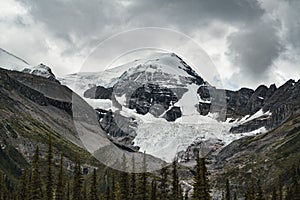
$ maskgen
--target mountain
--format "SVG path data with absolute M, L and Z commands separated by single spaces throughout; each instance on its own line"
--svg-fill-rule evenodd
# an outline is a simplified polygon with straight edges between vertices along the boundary
M 279 175 L 288 177 L 284 183 L 287 187 L 291 182 L 291 175 L 288 170 L 290 165 L 299 160 L 299 150 L 300 81 L 289 80 L 280 87 L 262 85 L 255 89 L 244 88 L 234 91 L 216 88 L 205 80 L 177 55 L 172 53 L 156 53 L 147 57 L 133 61 L 118 67 L 95 73 L 83 72 L 60 78 L 55 77 L 50 68 L 42 64 L 35 67 L 28 66 L 22 71 L 0 70 L 0 170 L 11 177 L 17 177 L 26 166 L 30 165 L 30 160 L 36 145 L 40 145 L 42 157 L 46 152 L 47 135 L 52 134 L 55 152 L 62 152 L 70 170 L 73 166 L 74 157 L 79 156 L 84 164 L 85 172 L 94 167 L 105 169 L 103 165 L 119 169 L 123 154 L 129 160 L 134 155 L 137 166 L 141 166 L 143 158 L 143 151 L 147 152 L 146 159 L 149 169 L 154 171 L 172 160 L 176 156 L 184 167 L 183 176 L 187 185 L 190 183 L 194 158 L 200 151 L 209 157 L 210 164 L 209 168 L 212 173 L 211 179 L 216 190 L 220 191 L 224 180 L 228 178 L 236 185 L 241 185 L 240 191 L 244 191 L 246 182 L 251 176 L 262 177 L 265 182 L 264 189 L 269 192 L 273 183 Z M 5 53 L 10 57 L 19 60 L 12 55 Z
M 144 58 L 135 60 L 115 68 L 110 69 L 97 73 L 91 73 L 83 72 L 69 75 L 64 78 L 59 79 L 62 84 L 66 84 L 75 91 L 98 111 L 101 126 L 111 139 L 117 142 L 125 145 L 133 150 L 147 151 L 150 154 L 168 161 L 172 160 L 178 152 L 184 151 L 192 144 L 200 138 L 214 144 L 225 145 L 238 138 L 242 137 L 245 134 L 234 134 L 229 132 L 231 127 L 240 123 L 237 116 L 235 122 L 230 123 L 224 118 L 226 111 L 226 91 L 214 88 L 198 74 L 185 62 L 180 57 L 173 53 L 155 53 Z M 254 134 L 258 131 L 255 131 L 248 134 Z M 237 98 L 235 94 L 231 99 Z
M 0 122 L 1 135 L 0 140 L 1 147 L 0 166 L 1 170 L 10 176 L 15 177 L 19 175 L 24 167 L 29 165 L 30 161 L 29 159 L 33 154 L 36 145 L 39 145 L 42 153 L 45 153 L 47 137 L 47 133 L 53 135 L 53 142 L 55 147 L 55 151 L 61 151 L 69 164 L 71 159 L 72 161 L 76 151 L 86 162 L 90 156 L 88 152 L 84 150 L 73 123 L 72 114 L 72 108 L 70 103 L 72 96 L 72 91 L 56 82 L 41 77 L 14 71 L 0 69 Z
M 0 169 L 8 175 L 14 177 L 18 176 L 24 167 L 29 165 L 31 156 L 33 155 L 36 145 L 39 145 L 43 156 L 45 154 L 48 134 L 52 134 L 55 151 L 62 152 L 71 168 L 75 157 L 81 158 L 85 166 L 103 166 L 102 163 L 115 168 L 120 167 L 118 163 L 118 157 L 125 155 L 131 158 L 132 152 L 123 151 L 122 146 L 111 142 L 107 137 L 105 132 L 100 127 L 97 118 L 96 111 L 81 98 L 67 87 L 57 82 L 44 77 L 22 72 L 6 70 L 0 68 L 0 131 L 1 129 L 0 141 L 1 147 L 0 152 L 1 156 Z M 149 169 L 156 168 L 161 165 L 162 161 L 147 155 L 146 159 L 149 163 Z M 141 164 L 143 154 L 138 152 L 134 154 L 137 161 L 137 167 Z M 111 159 L 109 154 L 117 160 Z
M 88 102 L 98 111 L 100 122 L 102 127 L 112 139 L 128 146 L 132 149 L 139 149 L 167 161 L 171 161 L 178 151 L 182 151 L 197 138 L 201 136 L 214 140 L 225 133 L 224 129 L 228 129 L 227 124 L 220 123 L 214 118 L 199 115 L 198 107 L 199 101 L 207 103 L 198 96 L 197 91 L 200 86 L 208 85 L 208 83 L 195 72 L 191 67 L 175 54 L 171 53 L 155 53 L 147 57 L 136 60 L 115 68 L 106 70 L 98 73 L 81 73 L 69 75 L 60 79 L 61 83 L 67 85 L 72 88 Z M 209 133 L 206 132 L 211 129 Z
M 264 180 L 263 189 L 269 193 L 271 193 L 273 187 L 275 187 L 281 180 L 283 185 L 290 186 L 292 182 L 292 166 L 299 163 L 300 154 L 299 150 L 300 144 L 300 114 L 298 113 L 290 117 L 283 123 L 271 131 L 259 135 L 246 137 L 237 140 L 225 147 L 215 156 L 215 162 L 212 166 L 215 173 L 213 179 L 217 187 L 221 188 L 224 184 L 224 180 L 230 179 L 232 184 L 237 186 L 239 191 L 246 191 L 245 182 L 246 182 L 253 178 Z
M 36 65 L 38 66 L 25 68 L 22 71 L 22 72 L 32 74 L 38 76 L 44 77 L 50 80 L 54 81 L 58 81 L 52 71 L 51 68 L 41 63 L 42 64 Z
M 0 49 L 0 67 L 3 68 L 11 70 L 15 70 L 19 71 L 25 68 L 25 67 L 29 67 L 29 64 L 24 60 L 1 48 Z
M 179 153 L 184 161 L 187 157 L 192 158 L 191 151 L 200 142 L 205 140 L 208 147 L 213 151 L 233 141 L 246 135 L 253 135 L 271 130 L 284 122 L 291 116 L 299 112 L 299 83 L 292 80 L 278 88 L 274 84 L 269 87 L 262 85 L 256 89 L 242 88 L 237 91 L 233 91 L 216 88 L 207 82 L 199 75 L 184 61 L 174 53 L 154 53 L 148 56 L 102 72 L 94 73 L 82 72 L 70 75 L 60 79 L 61 83 L 68 85 L 97 110 L 101 126 L 111 139 L 125 145 L 134 150 L 146 151 L 155 156 L 170 161 Z
M 37 76 L 41 76 L 49 79 L 54 81 L 58 81 L 52 71 L 51 68 L 43 64 L 42 63 L 38 65 L 33 67 L 29 65 L 26 61 L 11 53 L 1 48 L 0 49 L 0 68 L 17 71 L 21 71 L 25 73 L 28 73 L 33 74 Z

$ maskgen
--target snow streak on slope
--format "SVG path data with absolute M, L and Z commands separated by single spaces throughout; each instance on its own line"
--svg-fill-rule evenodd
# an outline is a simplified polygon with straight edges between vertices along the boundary
M 19 71 L 26 67 L 30 66 L 29 65 L 27 62 L 20 58 L 12 54 L 1 48 L 0 49 L 0 67 L 6 69 Z
M 200 99 L 198 95 L 197 96 L 197 91 L 199 87 L 200 86 L 194 85 L 187 85 L 188 91 L 185 93 L 184 93 L 182 98 L 176 103 L 175 102 L 175 106 L 177 106 L 181 107 L 183 116 L 190 116 L 194 115 L 198 117 L 199 113 L 197 110 L 197 106 L 199 103 Z

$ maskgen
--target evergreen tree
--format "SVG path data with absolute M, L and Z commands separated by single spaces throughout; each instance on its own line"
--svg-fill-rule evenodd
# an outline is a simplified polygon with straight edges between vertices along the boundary
M 239 199 L 237 197 L 237 192 L 235 190 L 234 195 L 234 200 L 235 200 Z
M 47 159 L 47 163 L 46 180 L 46 200 L 52 200 L 53 198 L 53 174 L 52 170 L 53 160 L 53 152 L 52 139 L 50 134 L 48 134 L 48 142 Z
M 27 170 L 23 170 L 23 171 L 20 182 L 19 195 L 19 199 L 28 200 L 28 183 L 27 185 L 28 179 L 27 174 Z
M 206 165 L 206 161 L 204 157 L 200 158 L 200 157 L 198 154 L 196 158 L 196 163 L 194 181 L 194 185 L 193 183 L 194 188 L 193 192 L 192 197 L 193 200 L 208 200 L 211 198 L 209 193 L 210 191 L 209 187 L 210 189 L 208 178 L 208 173 Z
M 293 180 L 293 194 L 294 192 L 293 196 L 294 200 L 300 200 L 300 191 L 299 176 L 299 167 L 295 165 L 293 171 L 294 169 Z
M 113 195 L 114 193 L 114 200 L 123 200 L 121 197 L 121 190 L 120 185 L 117 181 L 116 183 L 115 188 Z
M 81 194 L 82 198 L 80 199 L 85 200 L 87 200 L 87 182 L 85 181 L 83 182 L 82 195 Z
M 230 192 L 230 184 L 228 178 L 226 181 L 226 189 L 225 198 L 226 200 L 230 200 L 231 197 Z
M 32 172 L 31 181 L 31 190 L 29 199 L 32 200 L 42 200 L 43 198 L 42 184 L 40 175 L 40 171 L 39 154 L 39 148 L 37 145 L 34 156 L 33 155 L 32 166 L 31 174 Z
M 264 200 L 263 195 L 262 186 L 261 185 L 260 178 L 257 182 L 257 191 L 256 200 Z
M 114 198 L 111 198 L 111 190 L 109 186 L 109 184 L 106 189 L 105 198 L 107 200 L 114 200 Z M 114 196 L 113 194 L 112 196 Z
M 81 196 L 82 184 L 83 183 L 81 170 L 80 161 L 77 159 L 76 158 L 74 170 L 73 185 L 73 193 L 72 200 L 81 200 Z
M 130 183 L 131 181 L 131 200 L 136 200 L 136 176 L 135 161 L 134 156 L 133 154 L 132 161 L 132 168 L 131 179 Z
M 184 196 L 184 200 L 188 200 L 189 199 L 188 196 L 188 191 L 185 191 L 184 195 L 185 194 Z
M 120 173 L 120 183 L 121 195 L 121 199 L 127 199 L 129 196 L 129 183 L 127 170 L 127 166 L 125 154 L 123 154 L 122 159 L 122 166 L 121 170 L 122 170 Z
M 92 200 L 96 200 L 98 199 L 97 196 L 97 178 L 96 169 L 93 170 L 92 182 L 90 188 L 91 186 L 90 191 L 90 198 L 88 199 Z
M 225 200 L 225 192 L 223 190 L 222 193 L 221 199 L 224 200 Z
M 4 176 L 2 172 L 0 170 L 0 200 L 4 200 L 4 192 L 6 191 L 4 191 L 6 186 L 5 185 L 4 180 Z
M 181 191 L 180 185 L 179 185 L 178 168 L 178 163 L 176 159 L 175 159 L 172 164 L 173 169 L 172 170 L 172 177 L 173 175 L 172 182 L 172 190 L 171 195 L 172 193 L 172 199 L 175 200 L 180 200 L 182 196 Z
M 60 159 L 59 170 L 57 178 L 56 189 L 55 196 L 55 200 L 63 200 L 64 198 L 64 184 L 63 175 L 64 177 L 63 172 L 63 156 L 61 155 Z
M 251 200 L 255 199 L 255 193 L 254 184 L 254 180 L 252 177 L 251 180 L 250 185 L 249 185 L 245 196 L 245 200 Z
M 283 200 L 283 191 L 282 180 L 281 176 L 279 176 L 278 185 L 278 200 Z
M 155 178 L 154 178 L 151 183 L 151 193 L 150 200 L 156 200 L 157 198 L 157 183 Z
M 66 188 L 67 186 L 67 189 L 65 197 L 66 200 L 70 200 L 70 195 L 71 197 L 70 192 L 70 183 L 68 180 L 66 186 L 67 184 Z
M 300 200 L 300 185 L 298 180 L 299 178 L 299 171 L 298 166 L 297 168 L 295 164 L 292 167 L 292 184 L 290 188 L 287 192 L 287 197 L 286 199 L 296 200 Z
M 109 189 L 109 192 L 108 194 L 112 195 L 110 196 L 112 197 L 108 196 L 109 200 L 111 198 L 113 200 L 114 200 L 114 192 L 116 189 L 115 173 L 115 172 L 112 170 L 111 172 L 112 178 L 111 189 L 111 193 Z
M 162 167 L 160 171 L 160 182 L 159 186 L 160 192 L 160 199 L 163 200 L 167 200 L 168 198 L 169 189 L 168 180 L 168 171 L 167 167 Z
M 277 200 L 277 194 L 276 189 L 277 188 L 273 187 L 272 194 L 272 200 Z
M 138 176 L 138 181 L 137 192 L 136 199 L 141 200 L 147 200 L 148 198 L 148 192 L 147 188 L 148 186 L 147 181 L 148 177 L 147 170 L 146 157 L 146 153 L 144 152 L 142 167 L 142 171 Z
M 31 185 L 32 179 L 32 169 L 29 169 L 28 172 L 28 177 L 27 192 L 27 199 L 30 199 L 32 192 L 32 183 Z
M 179 190 L 180 198 L 178 199 L 183 200 L 184 200 L 184 195 L 182 187 L 179 187 Z

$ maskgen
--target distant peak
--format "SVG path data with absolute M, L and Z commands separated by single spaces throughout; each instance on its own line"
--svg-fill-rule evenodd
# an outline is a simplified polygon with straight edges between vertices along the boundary
M 22 72 L 35 75 L 38 76 L 44 77 L 49 79 L 52 80 L 56 80 L 56 78 L 52 71 L 50 67 L 42 63 L 41 63 L 38 65 L 33 67 L 27 68 L 25 68 Z

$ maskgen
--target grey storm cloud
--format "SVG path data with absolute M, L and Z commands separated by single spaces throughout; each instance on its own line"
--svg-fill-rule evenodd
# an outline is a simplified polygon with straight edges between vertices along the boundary
M 95 0 L 85 1 L 79 0 L 69 1 L 65 0 L 61 1 L 57 0 L 51 1 L 46 0 L 32 1 L 21 0 L 22 4 L 29 8 L 29 11 L 37 23 L 42 23 L 50 33 L 68 42 L 70 48 L 65 50 L 62 55 L 67 56 L 71 55 L 82 49 L 92 47 L 104 39 L 122 31 L 133 28 L 154 26 L 172 28 L 176 29 L 184 33 L 189 34 L 202 28 L 206 28 L 211 22 L 215 20 L 238 26 L 242 26 L 253 23 L 259 20 L 265 11 L 260 7 L 260 3 L 255 0 L 247 0 L 243 1 L 237 0 L 209 0 L 190 0 L 186 1 L 176 0 L 169 0 L 163 1 L 159 0 L 147 1 L 149 0 L 121 1 L 113 1 Z M 222 37 L 222 34 L 212 32 L 211 34 L 216 37 Z
M 297 53 L 300 52 L 300 41 L 298 37 L 300 33 L 300 1 L 296 0 L 277 1 L 269 0 L 166 0 L 121 0 L 117 1 L 97 0 L 55 0 L 51 1 L 45 0 L 15 0 L 27 10 L 26 15 L 33 19 L 33 23 L 28 22 L 27 18 L 21 15 L 17 17 L 14 23 L 6 26 L 23 26 L 28 28 L 37 27 L 29 43 L 37 46 L 31 46 L 32 53 L 36 48 L 39 52 L 36 56 L 39 63 L 45 59 L 40 55 L 49 55 L 49 51 L 43 54 L 40 49 L 49 49 L 49 45 L 60 50 L 53 53 L 51 58 L 60 59 L 54 64 L 74 58 L 89 53 L 91 49 L 105 39 L 120 32 L 136 28 L 147 27 L 159 27 L 173 29 L 184 33 L 192 37 L 207 34 L 213 39 L 218 39 L 224 41 L 225 47 L 220 49 L 217 56 L 225 55 L 231 65 L 231 70 L 239 71 L 256 83 L 261 82 L 265 74 L 269 73 L 275 61 L 290 48 L 296 57 L 300 59 Z M 38 27 L 44 32 L 43 36 L 39 35 Z M 12 44 L 15 50 L 22 44 Z M 4 27 L 1 34 L 5 35 L 6 27 Z M 43 37 L 50 38 L 47 42 L 43 41 Z M 218 29 L 218 23 L 225 26 Z M 217 21 L 212 29 L 209 28 Z M 39 38 L 35 43 L 34 38 Z M 243 85 L 242 80 L 238 85 Z
M 70 53 L 74 51 L 74 48 L 82 48 L 89 43 L 89 41 L 93 40 L 100 36 L 101 38 L 105 32 L 113 32 L 113 29 L 116 24 L 124 24 L 124 15 L 121 7 L 122 5 L 114 1 L 99 1 L 95 0 L 85 1 L 78 0 L 72 1 L 62 1 L 56 0 L 52 1 L 44 0 L 39 1 L 21 1 L 23 5 L 29 8 L 29 11 L 37 23 L 40 23 L 47 27 L 47 29 L 50 33 L 59 38 L 64 40 L 70 44 Z
M 157 0 L 150 1 L 144 0 L 137 0 L 129 9 L 130 12 L 134 13 L 134 17 L 141 17 L 145 18 L 146 22 L 154 24 L 157 23 L 157 20 L 166 25 L 169 24 L 173 24 L 180 27 L 191 29 L 199 28 L 196 26 L 204 26 L 208 23 L 214 20 L 218 20 L 223 21 L 228 23 L 239 24 L 249 23 L 249 22 L 258 20 L 264 13 L 264 11 L 260 6 L 259 2 L 255 0 L 248 1 L 232 0 L 208 0 L 190 0 L 186 1 L 176 0 L 163 1 Z M 143 24 L 143 21 L 139 22 Z
M 36 20 L 45 24 L 51 31 L 55 32 L 60 36 L 65 36 L 65 34 L 91 35 L 97 31 L 110 31 L 125 28 L 139 26 L 173 26 L 180 29 L 182 28 L 190 30 L 200 28 L 196 25 L 205 25 L 213 20 L 220 20 L 235 24 L 243 24 L 258 20 L 264 14 L 264 10 L 260 6 L 259 2 L 255 0 L 247 0 L 243 1 L 237 0 L 209 0 L 190 0 L 186 1 L 176 0 L 165 0 L 167 1 L 155 0 L 115 1 L 94 0 L 86 1 L 79 0 L 69 1 L 60 1 L 56 0 L 52 1 L 43 0 L 35 1 L 23 1 L 21 2 L 29 7 L 29 10 Z
M 248 27 L 232 34 L 228 37 L 229 49 L 228 54 L 232 61 L 234 65 L 240 68 L 240 73 L 245 74 L 249 79 L 253 79 L 258 78 L 266 73 L 272 65 L 275 59 L 277 59 L 280 54 L 284 49 L 284 48 L 278 35 L 278 29 L 275 23 L 270 23 L 262 22 L 260 23 L 254 24 L 250 27 Z
M 289 2 L 288 0 L 289 8 L 291 8 L 288 13 L 287 11 L 285 14 L 285 18 L 284 22 L 287 30 L 287 39 L 291 44 L 293 46 L 300 52 L 300 38 L 299 40 L 300 34 L 300 13 L 299 15 L 300 7 L 300 1 L 294 0 L 290 0 Z

